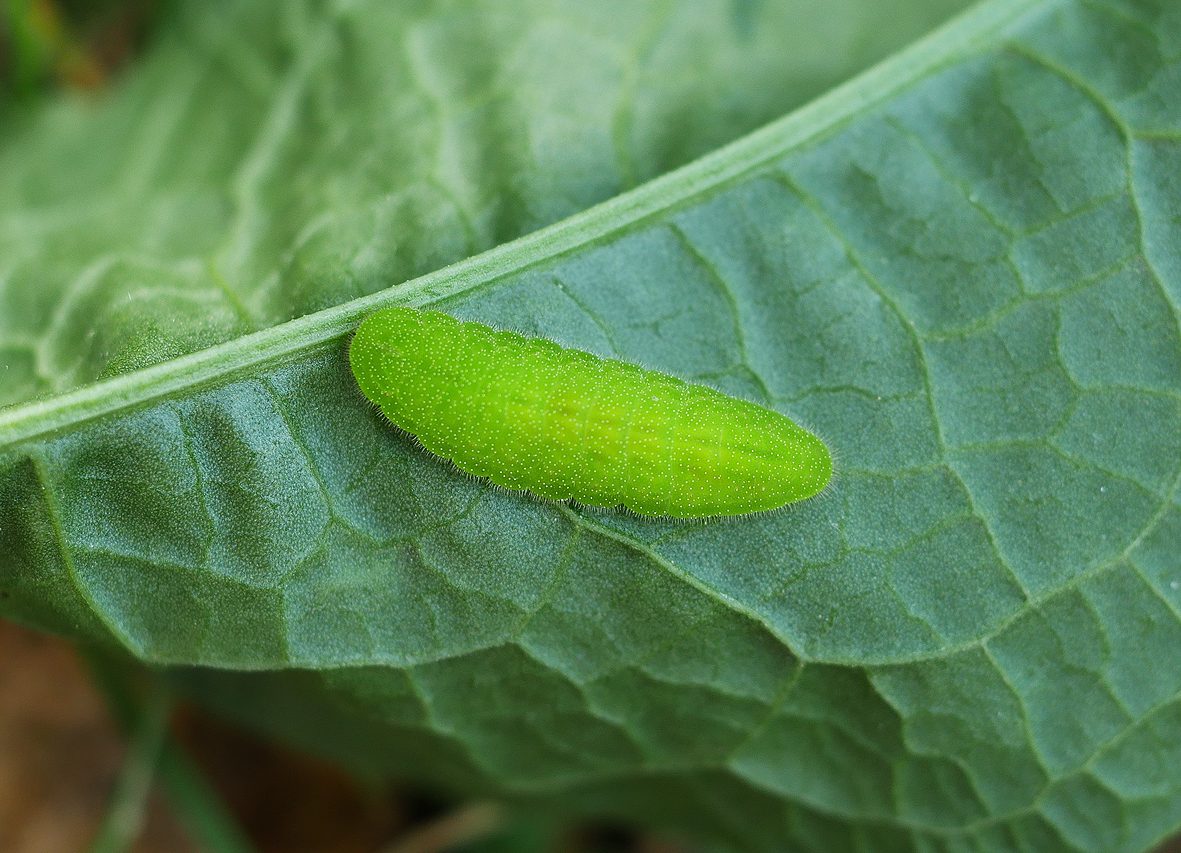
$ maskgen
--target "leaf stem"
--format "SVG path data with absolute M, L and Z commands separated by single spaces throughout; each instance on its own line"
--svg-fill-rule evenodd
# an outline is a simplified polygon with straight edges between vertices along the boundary
M 160 676 L 150 673 L 152 685 L 146 702 L 137 701 L 127 664 L 91 647 L 79 647 L 79 652 L 89 669 L 93 681 L 106 700 L 114 718 L 124 731 L 136 731 L 132 752 L 136 751 L 140 732 L 149 730 L 149 724 L 158 723 L 160 728 L 154 762 L 148 769 L 153 769 L 177 816 L 199 848 L 220 853 L 251 853 L 253 846 L 212 787 L 182 749 L 167 732 L 166 722 L 171 704 L 171 696 Z M 101 847 L 97 839 L 91 853 L 126 849 L 126 845 Z M 157 697 L 163 697 L 164 707 L 162 718 L 155 721 Z M 112 822 L 113 807 L 103 828 Z M 125 769 L 125 777 L 132 771 Z
M 171 706 L 170 695 L 160 687 L 155 687 L 140 714 L 120 776 L 113 792 L 107 813 L 90 848 L 93 853 L 118 853 L 129 850 L 141 831 L 154 776 L 158 765 Z

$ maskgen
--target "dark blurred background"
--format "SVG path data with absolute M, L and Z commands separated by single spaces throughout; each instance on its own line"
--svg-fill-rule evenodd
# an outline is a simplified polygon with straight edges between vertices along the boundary
M 393 784 L 364 784 L 326 763 L 284 749 L 237 730 L 186 704 L 172 712 L 169 726 L 173 737 L 217 792 L 253 847 L 260 851 L 339 851 L 343 853 L 425 853 L 448 850 L 482 853 L 532 851 L 686 853 L 686 848 L 613 826 L 560 826 L 536 815 L 515 817 L 494 803 L 456 803 Z M 62 853 L 89 849 L 107 815 L 127 755 L 127 740 L 88 673 L 86 659 L 67 642 L 0 621 L 0 851 L 7 853 Z M 148 799 L 142 832 L 132 849 L 138 853 L 198 851 L 164 795 L 155 788 Z
M 5 0 L 0 25 L 0 92 L 10 97 L 32 98 L 49 89 L 63 87 L 91 90 L 101 88 L 116 71 L 128 61 L 143 42 L 161 3 L 156 0 Z

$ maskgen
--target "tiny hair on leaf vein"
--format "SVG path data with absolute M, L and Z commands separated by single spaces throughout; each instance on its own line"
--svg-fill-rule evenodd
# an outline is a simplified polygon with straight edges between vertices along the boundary
M 349 363 L 360 389 L 394 425 L 414 435 L 429 452 L 453 462 L 461 470 L 511 490 L 524 490 L 540 498 L 598 507 L 624 507 L 638 514 L 686 519 L 742 515 L 772 510 L 819 494 L 829 482 L 833 468 L 830 451 L 818 437 L 776 411 L 670 375 L 474 322 L 463 322 L 441 312 L 393 306 L 373 313 L 360 324 L 349 346 Z

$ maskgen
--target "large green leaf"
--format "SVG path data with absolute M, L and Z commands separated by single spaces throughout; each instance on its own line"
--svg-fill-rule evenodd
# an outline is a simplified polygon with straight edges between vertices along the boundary
M 668 825 L 736 849 L 950 847 L 1139 850 L 1181 823 L 1181 7 L 1172 0 L 994 0 L 790 117 L 593 209 L 578 210 L 703 152 L 848 70 L 836 57 L 853 32 L 873 33 L 863 55 L 884 51 L 945 10 L 910 2 L 826 4 L 827 38 L 794 19 L 807 4 L 573 4 L 525 15 L 489 6 L 360 3 L 290 12 L 277 29 L 261 7 L 177 14 L 153 51 L 104 105 L 58 102 L 26 114 L 8 110 L 0 159 L 0 336 L 6 376 L 0 414 L 0 613 L 57 630 L 116 641 L 212 705 L 368 770 Z M 386 427 L 355 391 L 343 357 L 346 334 L 365 311 L 386 303 L 426 304 L 675 372 L 786 410 L 822 433 L 836 453 L 839 477 L 825 496 L 771 516 L 689 525 L 545 505 L 462 477 Z M 570 214 L 559 224 L 432 273 L 433 268 Z

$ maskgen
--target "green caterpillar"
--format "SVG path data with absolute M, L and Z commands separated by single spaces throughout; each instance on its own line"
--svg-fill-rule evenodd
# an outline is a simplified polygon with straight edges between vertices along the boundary
M 395 425 L 416 436 L 425 448 L 468 472 L 511 490 L 526 490 L 542 498 L 600 507 L 623 506 L 639 514 L 685 518 L 738 515 L 774 509 L 822 492 L 832 475 L 830 452 L 820 439 L 777 412 L 655 371 L 472 322 L 461 322 L 440 312 L 394 307 L 371 314 L 359 327 L 349 349 L 350 365 L 361 390 Z

